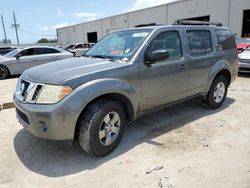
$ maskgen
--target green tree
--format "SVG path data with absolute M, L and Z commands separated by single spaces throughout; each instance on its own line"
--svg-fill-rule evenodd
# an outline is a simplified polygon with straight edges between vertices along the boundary
M 51 39 L 50 40 L 46 38 L 41 38 L 41 39 L 36 42 L 39 43 L 57 43 L 57 41 L 58 40 L 54 39 L 55 40 Z

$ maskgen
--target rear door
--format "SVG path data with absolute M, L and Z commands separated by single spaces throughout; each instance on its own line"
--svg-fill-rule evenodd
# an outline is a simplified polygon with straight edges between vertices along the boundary
M 51 62 L 58 60 L 62 59 L 60 57 L 60 51 L 57 50 L 53 48 L 36 48 L 37 61 L 37 65 L 40 65 Z
M 216 43 L 215 39 L 213 30 L 207 29 L 187 29 L 186 32 L 187 45 L 188 53 L 188 59 L 190 66 L 190 87 L 189 96 L 201 93 L 203 93 L 208 80 L 209 72 L 212 66 L 216 63 L 217 59 L 216 54 Z

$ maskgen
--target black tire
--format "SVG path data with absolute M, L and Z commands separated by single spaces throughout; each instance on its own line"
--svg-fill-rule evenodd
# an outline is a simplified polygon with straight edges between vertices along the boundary
M 0 65 L 0 80 L 1 80 L 5 79 L 9 77 L 9 72 L 7 68 L 3 66 Z
M 80 118 L 80 126 L 78 132 L 78 136 L 80 144 L 84 151 L 89 154 L 101 157 L 105 156 L 112 152 L 118 145 L 122 137 L 124 129 L 126 123 L 125 114 L 123 108 L 121 104 L 115 101 L 108 99 L 100 99 L 95 101 L 87 107 L 86 111 L 82 115 Z M 104 122 L 104 117 L 108 116 L 113 112 L 118 113 L 120 120 L 119 132 L 116 135 L 115 139 L 113 141 L 110 145 L 104 145 L 99 137 L 99 132 L 104 123 L 105 127 L 108 125 Z M 107 138 L 107 133 L 105 130 L 105 134 Z
M 218 75 L 214 80 L 206 97 L 204 102 L 205 102 L 206 105 L 211 108 L 214 109 L 220 108 L 223 104 L 227 95 L 228 87 L 228 82 L 227 78 L 223 75 Z M 218 84 L 224 84 L 225 90 L 223 96 L 221 94 L 221 97 L 216 97 L 214 96 L 217 89 L 218 88 L 216 88 Z

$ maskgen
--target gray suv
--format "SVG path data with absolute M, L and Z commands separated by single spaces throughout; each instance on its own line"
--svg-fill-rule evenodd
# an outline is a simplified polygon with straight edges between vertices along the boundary
M 166 26 L 155 26 L 136 28 L 120 31 L 110 34 L 100 41 L 86 53 L 84 57 L 59 61 L 29 69 L 23 73 L 17 84 L 14 100 L 18 120 L 25 128 L 38 137 L 56 140 L 69 140 L 78 139 L 83 150 L 90 154 L 98 156 L 105 156 L 115 149 L 121 140 L 126 124 L 150 112 L 161 109 L 174 102 L 182 101 L 194 97 L 201 96 L 204 103 L 209 107 L 213 109 L 221 107 L 226 97 L 228 88 L 237 76 L 238 68 L 238 56 L 235 41 L 232 33 L 221 25 L 205 22 L 194 22 L 178 21 L 174 25 Z

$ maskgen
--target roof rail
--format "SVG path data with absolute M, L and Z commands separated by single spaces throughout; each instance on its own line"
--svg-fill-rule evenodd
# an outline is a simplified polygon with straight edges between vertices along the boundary
M 183 20 L 179 19 L 177 20 L 172 24 L 175 25 L 205 25 L 209 26 L 210 25 L 214 25 L 220 27 L 224 26 L 220 23 L 214 22 L 201 21 L 191 20 Z
M 142 27 L 155 26 L 162 26 L 162 24 L 150 23 L 146 24 L 142 24 L 134 26 L 137 28 L 138 27 Z

